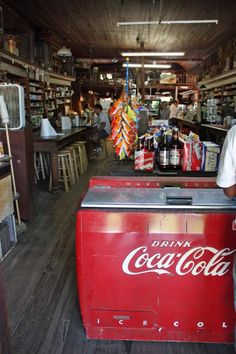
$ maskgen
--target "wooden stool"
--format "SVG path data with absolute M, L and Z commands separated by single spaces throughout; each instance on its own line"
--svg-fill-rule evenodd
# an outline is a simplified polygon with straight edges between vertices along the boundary
M 78 171 L 80 175 L 84 173 L 84 169 L 82 161 L 83 159 L 82 154 L 82 150 L 80 146 L 77 143 L 69 145 L 72 146 L 75 150 L 76 160 Z
M 75 182 L 75 171 L 73 159 L 73 154 L 71 149 L 67 148 L 60 150 L 60 153 L 64 153 L 68 154 L 69 170 L 70 168 L 71 181 L 73 185 Z
M 77 152 L 77 148 L 71 145 L 70 145 L 65 148 L 66 151 L 70 150 L 69 151 L 71 152 L 73 163 L 73 168 L 75 179 L 78 179 L 79 177 L 78 169 L 77 156 L 76 157 Z
M 88 166 L 88 160 L 86 147 L 87 141 L 77 141 L 76 143 L 80 144 L 82 148 L 83 156 L 83 161 L 84 169 L 86 170 Z
M 70 152 L 65 152 L 63 153 L 61 152 L 57 154 L 58 160 L 58 181 L 63 181 L 64 183 L 65 190 L 68 192 L 69 188 L 69 182 L 72 186 L 72 177 L 71 173 L 70 158 L 71 155 Z
M 82 173 L 87 169 L 88 165 L 88 161 L 86 149 L 86 141 L 78 141 L 72 144 L 72 146 L 76 147 L 78 149 L 78 153 L 82 170 Z
M 48 157 L 48 153 L 46 152 L 34 152 L 34 161 L 35 179 L 36 184 L 37 182 L 40 178 L 40 171 L 42 175 L 42 177 L 45 181 L 46 177 L 46 174 L 49 175 L 49 170 Z

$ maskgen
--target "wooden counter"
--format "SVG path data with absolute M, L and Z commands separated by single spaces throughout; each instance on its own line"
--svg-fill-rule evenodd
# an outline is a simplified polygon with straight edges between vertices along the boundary
M 217 125 L 205 124 L 201 124 L 201 140 L 211 141 L 221 145 L 222 146 L 226 135 L 228 131 L 230 128 L 230 126 Z
M 172 119 L 173 123 L 177 125 L 179 128 L 181 130 L 185 128 L 187 128 L 197 134 L 199 134 L 200 128 L 200 123 L 196 122 L 194 122 L 188 119 L 179 118 L 176 118 Z
M 87 139 L 86 135 L 87 133 L 87 127 L 82 127 L 80 128 L 73 128 L 69 130 L 65 130 L 57 133 L 61 135 L 53 136 L 41 137 L 39 132 L 34 132 L 33 137 L 33 146 L 34 152 L 49 152 L 51 156 L 52 183 L 53 189 L 58 188 L 58 160 L 57 155 L 59 150 L 73 142 L 73 141 Z

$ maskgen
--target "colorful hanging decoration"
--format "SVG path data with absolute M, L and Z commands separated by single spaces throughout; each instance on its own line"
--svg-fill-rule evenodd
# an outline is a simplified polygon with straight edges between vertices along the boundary
M 115 103 L 115 111 L 113 112 L 112 125 L 112 137 L 116 155 L 118 156 L 120 160 L 127 158 L 125 157 L 131 158 L 133 157 L 135 149 L 137 138 L 137 133 L 136 122 L 137 118 L 135 113 L 130 106 L 126 102 L 125 97 L 123 94 L 120 99 Z

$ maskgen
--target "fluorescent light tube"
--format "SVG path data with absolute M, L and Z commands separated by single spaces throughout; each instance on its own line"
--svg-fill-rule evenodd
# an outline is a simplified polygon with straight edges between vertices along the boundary
M 125 22 L 117 22 L 117 27 L 122 26 L 143 25 L 147 25 L 166 24 L 209 24 L 213 23 L 214 24 L 218 24 L 218 20 L 216 19 L 212 19 L 214 20 L 170 20 L 152 21 L 143 21 Z
M 150 56 L 183 56 L 186 54 L 183 52 L 121 52 L 121 55 L 127 57 Z
M 171 68 L 171 65 L 169 64 L 144 64 L 144 68 L 158 68 L 167 69 Z M 128 67 L 133 68 L 141 68 L 143 64 L 129 63 L 128 62 Z M 122 67 L 126 67 L 127 65 L 126 63 L 123 63 Z
M 161 24 L 212 24 L 210 23 L 218 24 L 218 20 L 169 20 L 171 21 L 165 20 L 167 21 L 161 21 Z

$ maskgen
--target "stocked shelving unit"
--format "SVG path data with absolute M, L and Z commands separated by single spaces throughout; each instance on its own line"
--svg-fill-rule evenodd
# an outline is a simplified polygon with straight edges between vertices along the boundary
M 71 107 L 72 89 L 68 86 L 63 86 L 55 84 L 50 84 L 34 80 L 23 79 L 21 80 L 17 80 L 18 83 L 24 87 L 25 107 L 26 121 L 34 126 L 39 126 L 42 118 L 46 116 L 50 118 L 53 114 L 56 109 L 60 107 L 65 115 L 66 115 Z
M 57 86 L 56 93 L 56 98 L 57 106 L 62 108 L 63 111 L 65 115 L 67 115 L 69 110 L 70 110 L 72 105 L 71 106 L 72 91 L 70 87 L 66 86 Z
M 44 86 L 42 82 L 36 81 L 29 81 L 29 93 L 30 111 L 30 115 L 31 123 L 34 125 L 39 125 L 44 115 L 45 110 L 44 101 Z
M 30 62 L 19 57 L 14 56 L 10 53 L 0 50 L 1 60 L 2 58 L 1 68 L 6 73 L 0 81 L 6 83 L 20 84 L 24 88 L 25 104 L 25 116 L 27 124 L 35 126 L 39 126 L 42 118 L 45 116 L 51 117 L 56 108 L 61 107 L 65 115 L 69 109 L 67 107 L 71 108 L 71 87 L 70 89 L 71 82 L 75 81 L 75 77 L 62 75 L 58 72 L 43 70 L 42 69 L 30 64 Z M 37 75 L 37 71 L 41 71 L 38 79 Z
M 236 109 L 236 70 L 233 70 L 217 76 L 216 77 L 204 82 L 201 82 L 201 85 L 204 85 L 205 87 L 202 91 L 202 101 L 212 100 L 216 100 L 215 105 L 216 114 L 220 115 L 227 116 L 227 115 L 232 116 L 232 115 Z M 205 115 L 211 114 L 206 107 L 202 109 L 205 110 Z M 222 119 L 221 124 L 225 123 Z M 207 107 L 211 107 L 211 105 Z
M 70 87 L 57 85 L 53 84 L 49 84 L 51 85 L 46 85 L 45 90 L 45 111 L 48 117 L 51 117 L 57 108 L 61 108 L 63 112 L 63 114 L 67 114 L 69 109 L 71 108 L 71 97 L 72 92 L 70 89 Z
M 49 87 L 48 84 L 45 88 L 45 109 L 46 115 L 50 118 L 53 114 L 55 110 L 56 108 L 57 110 L 56 95 L 56 91 L 55 87 L 51 85 Z

